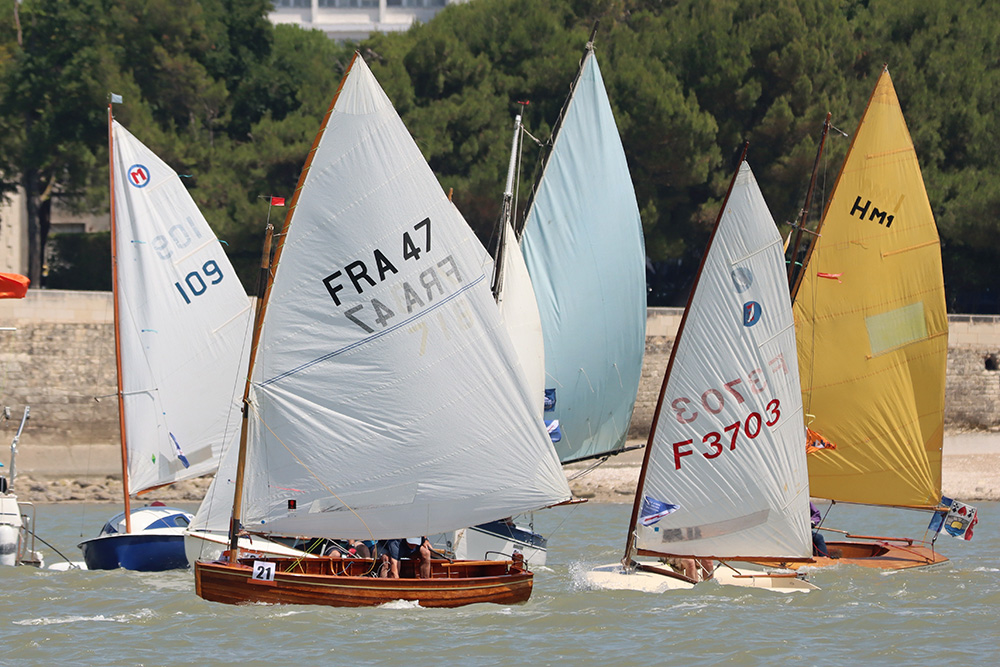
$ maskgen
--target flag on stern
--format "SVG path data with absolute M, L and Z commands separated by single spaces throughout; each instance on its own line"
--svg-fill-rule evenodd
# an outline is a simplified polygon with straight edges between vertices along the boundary
M 946 497 L 942 497 L 941 505 L 948 506 L 949 509 L 935 512 L 927 529 L 939 533 L 944 532 L 958 539 L 971 540 L 973 536 L 973 529 L 978 521 L 977 508 Z

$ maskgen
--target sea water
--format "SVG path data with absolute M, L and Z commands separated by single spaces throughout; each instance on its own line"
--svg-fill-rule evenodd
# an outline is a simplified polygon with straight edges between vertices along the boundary
M 942 536 L 936 548 L 952 559 L 936 568 L 888 573 L 848 565 L 813 571 L 808 578 L 823 590 L 785 594 L 705 583 L 692 590 L 656 594 L 588 589 L 581 575 L 591 567 L 620 560 L 631 506 L 592 503 L 535 513 L 535 528 L 549 537 L 548 566 L 536 570 L 534 593 L 526 604 L 509 606 L 484 604 L 455 609 L 427 609 L 402 601 L 367 609 L 256 605 L 232 606 L 203 601 L 194 594 L 192 572 L 62 571 L 21 567 L 0 569 L 0 665 L 422 665 L 830 665 L 996 665 L 1000 659 L 1000 568 L 999 503 L 980 503 L 980 521 L 970 543 Z M 114 508 L 108 505 L 38 505 L 36 533 L 72 560 L 81 560 L 76 543 L 97 533 Z M 922 537 L 930 515 L 915 512 L 837 505 L 825 524 L 871 535 Z M 39 544 L 49 566 L 63 560 L 50 548 Z

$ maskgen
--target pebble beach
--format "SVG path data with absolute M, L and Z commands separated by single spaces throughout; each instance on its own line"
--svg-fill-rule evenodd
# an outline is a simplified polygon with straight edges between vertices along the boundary
M 981 432 L 955 432 L 946 434 L 943 451 L 942 488 L 945 496 L 964 501 L 1000 501 L 1000 431 Z M 599 465 L 589 462 L 571 464 L 563 468 L 575 497 L 598 503 L 632 503 L 643 455 L 643 441 L 628 442 L 628 447 L 640 447 L 608 459 Z M 122 487 L 119 477 L 44 479 L 19 474 L 14 489 L 20 500 L 38 503 L 69 502 L 122 502 Z M 143 494 L 140 502 L 201 502 L 212 478 L 204 477 L 179 483 Z

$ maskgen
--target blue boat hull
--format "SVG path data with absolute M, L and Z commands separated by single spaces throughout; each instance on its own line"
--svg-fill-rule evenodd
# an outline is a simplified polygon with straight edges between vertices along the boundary
M 183 533 L 175 535 L 134 533 L 130 534 L 107 535 L 88 540 L 79 544 L 88 570 L 104 570 L 121 568 L 138 571 L 160 571 L 187 568 L 188 562 L 185 554 Z

